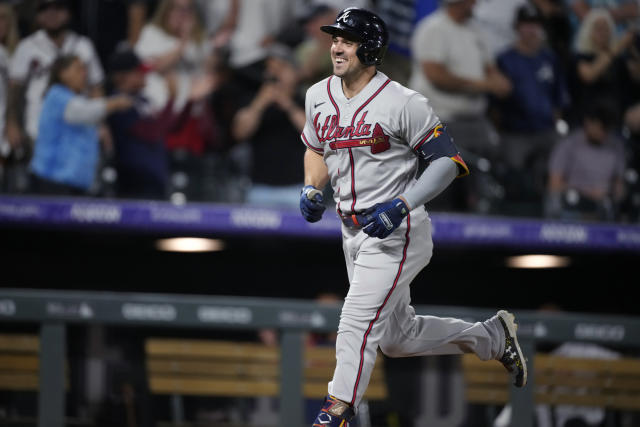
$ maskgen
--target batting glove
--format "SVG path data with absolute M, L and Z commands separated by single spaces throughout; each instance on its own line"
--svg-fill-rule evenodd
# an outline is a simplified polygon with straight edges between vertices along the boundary
M 409 210 L 403 199 L 397 198 L 389 202 L 377 204 L 365 211 L 364 214 L 367 218 L 363 231 L 369 236 L 383 239 L 390 235 L 402 222 L 404 218 L 408 215 Z
M 322 192 L 310 184 L 302 188 L 300 199 L 300 208 L 302 215 L 307 221 L 312 223 L 320 220 L 326 208 L 323 203 L 323 199 Z

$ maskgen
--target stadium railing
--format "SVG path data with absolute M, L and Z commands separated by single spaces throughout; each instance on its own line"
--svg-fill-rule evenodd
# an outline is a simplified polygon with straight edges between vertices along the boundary
M 98 324 L 127 327 L 145 326 L 176 329 L 178 335 L 180 329 L 229 329 L 252 330 L 272 328 L 280 332 L 280 363 L 279 394 L 281 398 L 280 412 L 287 415 L 288 425 L 303 425 L 304 369 L 303 339 L 307 332 L 335 332 L 338 326 L 339 308 L 305 301 L 280 299 L 121 293 L 8 289 L 0 289 L 0 322 L 28 322 L 40 324 L 39 391 L 38 411 L 39 427 L 62 427 L 64 423 L 66 326 L 72 324 Z M 572 313 L 554 314 L 534 311 L 518 310 L 519 334 L 524 353 L 534 355 L 539 343 L 558 344 L 570 341 L 596 342 L 615 348 L 640 349 L 640 318 Z M 536 358 L 529 359 L 530 385 L 522 389 L 510 388 L 509 399 L 514 415 L 511 425 L 521 427 L 532 427 L 535 383 Z M 472 321 L 483 320 L 494 314 L 494 310 L 463 307 L 431 306 L 416 306 L 416 313 L 440 316 L 453 316 Z

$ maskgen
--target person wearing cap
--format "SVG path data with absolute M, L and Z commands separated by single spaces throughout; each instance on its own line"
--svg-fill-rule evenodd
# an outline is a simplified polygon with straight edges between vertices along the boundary
M 118 197 L 154 199 L 166 199 L 168 190 L 169 165 L 166 145 L 166 136 L 185 116 L 174 112 L 175 84 L 170 77 L 166 79 L 169 92 L 168 102 L 161 108 L 154 107 L 146 95 L 146 77 L 151 68 L 141 60 L 133 50 L 127 50 L 117 51 L 109 58 L 108 72 L 114 89 L 114 94 L 124 94 L 134 98 L 134 103 L 130 108 L 119 111 L 109 116 L 108 121 L 114 140 L 115 165 L 117 173 L 116 189 Z
M 129 96 L 122 95 L 106 98 L 89 98 L 84 94 L 87 86 L 87 71 L 84 63 L 77 55 L 63 55 L 54 61 L 51 67 L 50 85 L 45 94 L 40 115 L 38 136 L 35 143 L 34 152 L 30 165 L 32 176 L 32 191 L 39 194 L 78 195 L 88 195 L 94 182 L 100 154 L 99 149 L 98 126 L 105 117 L 114 112 L 129 108 L 133 103 Z
M 497 57 L 497 63 L 499 68 L 511 82 L 512 90 L 506 98 L 496 100 L 495 105 L 505 161 L 510 170 L 511 182 L 520 184 L 509 188 L 507 198 L 516 197 L 520 200 L 528 199 L 532 204 L 530 209 L 536 209 L 541 205 L 549 153 L 557 141 L 556 122 L 561 119 L 569 100 L 564 75 L 556 55 L 544 44 L 545 38 L 542 17 L 535 7 L 526 5 L 519 8 L 512 24 L 518 34 L 514 44 Z M 540 214 L 532 210 L 531 215 Z
M 9 69 L 9 84 L 5 134 L 10 144 L 15 148 L 19 147 L 27 152 L 31 151 L 31 142 L 37 140 L 40 114 L 43 97 L 48 86 L 51 66 L 57 57 L 65 55 L 75 55 L 86 65 L 88 85 L 87 92 L 96 96 L 102 94 L 102 85 L 104 73 L 92 42 L 86 37 L 77 34 L 69 29 L 70 15 L 68 3 L 62 0 L 39 0 L 35 19 L 39 29 L 19 42 L 12 57 Z

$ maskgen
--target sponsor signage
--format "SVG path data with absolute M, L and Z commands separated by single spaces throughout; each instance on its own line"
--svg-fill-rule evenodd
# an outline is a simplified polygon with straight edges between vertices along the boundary
M 326 318 L 319 312 L 304 313 L 295 311 L 283 310 L 278 314 L 278 319 L 281 324 L 290 326 L 311 327 L 323 327 L 326 323 Z
M 260 209 L 233 209 L 230 213 L 230 221 L 232 225 L 241 228 L 251 228 L 258 229 L 275 230 L 281 227 L 282 223 L 282 215 L 276 211 Z
M 57 317 L 74 317 L 82 319 L 92 319 L 95 315 L 92 307 L 88 303 L 84 302 L 75 303 L 54 301 L 48 301 L 46 304 L 46 311 L 47 315 Z
M 589 235 L 586 227 L 574 225 L 550 224 L 544 224 L 540 230 L 540 240 L 547 242 L 573 244 L 582 244 L 587 243 Z
M 177 309 L 171 304 L 132 303 L 125 303 L 122 305 L 121 312 L 123 317 L 128 320 L 139 321 L 148 321 L 171 322 L 175 320 L 177 316 Z
M 334 237 L 340 234 L 341 223 L 336 216 L 326 215 L 323 220 L 310 225 L 296 212 L 285 209 L 271 209 L 232 205 L 197 204 L 177 207 L 168 202 L 100 201 L 69 199 L 50 199 L 22 196 L 0 196 L 0 224 L 4 222 L 38 226 L 47 225 L 67 225 L 79 227 L 110 227 L 114 229 L 167 231 L 175 229 L 207 232 L 220 231 L 242 234 L 256 231 L 289 235 Z M 525 246 L 582 248 L 594 250 L 605 249 L 640 250 L 640 225 L 591 224 L 569 223 L 506 218 L 486 217 L 475 215 L 448 215 L 433 213 L 431 217 L 434 239 L 439 243 L 459 245 L 497 242 L 520 248 Z
M 16 311 L 16 305 L 14 301 L 10 299 L 0 299 L 0 317 L 4 316 L 5 317 L 10 317 L 15 315 Z
M 101 203 L 91 204 L 78 203 L 71 205 L 70 216 L 74 220 L 83 223 L 96 223 L 101 224 L 120 223 L 122 216 L 122 210 L 117 204 L 105 204 Z
M 253 314 L 250 308 L 244 307 L 234 307 L 212 306 L 200 306 L 197 310 L 197 316 L 200 321 L 204 323 L 214 323 L 237 324 L 250 324 L 253 319 Z
M 625 337 L 625 328 L 623 325 L 601 324 L 578 323 L 575 327 L 574 333 L 576 338 L 583 340 L 612 341 L 622 341 Z

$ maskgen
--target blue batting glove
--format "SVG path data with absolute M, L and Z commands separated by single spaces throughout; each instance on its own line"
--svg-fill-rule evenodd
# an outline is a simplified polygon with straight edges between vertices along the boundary
M 310 184 L 302 188 L 300 199 L 300 208 L 302 215 L 305 219 L 307 221 L 312 223 L 320 220 L 326 208 L 323 203 L 323 199 L 322 192 Z
M 364 214 L 367 218 L 366 222 L 363 227 L 363 231 L 369 236 L 383 239 L 390 235 L 402 222 L 405 217 L 409 214 L 409 210 L 403 199 L 397 198 L 389 202 L 379 203 L 366 210 Z

